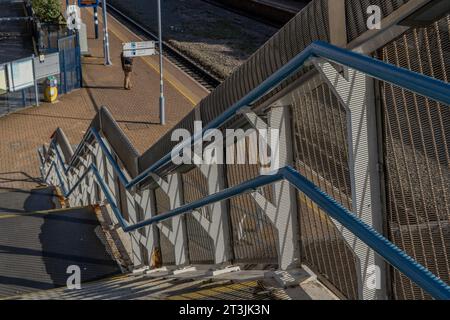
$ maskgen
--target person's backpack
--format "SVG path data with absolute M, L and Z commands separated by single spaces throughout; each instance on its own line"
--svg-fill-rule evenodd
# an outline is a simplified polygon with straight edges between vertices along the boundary
M 123 57 L 122 55 L 122 66 L 124 71 L 127 72 L 131 72 L 132 70 L 133 62 L 132 58 L 128 57 Z

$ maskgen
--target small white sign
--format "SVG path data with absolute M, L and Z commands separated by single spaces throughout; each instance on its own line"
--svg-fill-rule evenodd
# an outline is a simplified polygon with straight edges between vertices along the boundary
M 154 55 L 156 54 L 156 50 L 154 48 L 152 49 L 143 49 L 131 50 L 127 50 L 123 51 L 124 57 L 130 57 L 149 56 Z
M 59 53 L 51 53 L 53 54 L 49 54 L 41 59 L 41 57 L 36 57 L 35 60 L 35 78 L 37 79 L 41 79 L 45 78 L 49 76 L 56 75 L 60 73 L 60 66 Z
M 66 18 L 67 26 L 69 30 L 75 30 L 73 29 L 79 30 L 81 26 L 81 21 L 82 23 L 80 16 L 79 7 L 76 5 L 70 5 L 67 7 L 66 14 Z
M 0 66 L 0 95 L 3 94 L 7 93 L 8 89 L 7 79 L 6 72 L 6 66 L 4 65 L 2 66 Z
M 156 47 L 154 41 L 143 41 L 141 42 L 134 42 L 124 43 L 123 45 L 123 49 L 124 51 L 129 50 L 148 49 L 153 49 Z

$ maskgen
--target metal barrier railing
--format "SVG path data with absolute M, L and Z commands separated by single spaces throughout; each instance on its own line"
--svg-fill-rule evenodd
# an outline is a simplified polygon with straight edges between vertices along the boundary
M 192 136 L 190 140 L 178 145 L 172 152 L 168 153 L 133 179 L 129 181 L 120 171 L 116 165 L 115 169 L 126 189 L 130 189 L 138 184 L 148 177 L 150 173 L 154 173 L 160 168 L 171 161 L 171 154 L 175 154 L 190 145 L 194 144 L 205 136 L 205 133 L 212 129 L 220 127 L 244 108 L 251 106 L 257 101 L 273 90 L 285 80 L 294 74 L 311 58 L 323 58 L 347 67 L 357 70 L 377 79 L 385 81 L 412 91 L 435 100 L 444 104 L 450 105 L 450 85 L 446 83 L 424 75 L 385 63 L 381 61 L 364 55 L 340 48 L 322 41 L 316 41 L 309 46 L 280 69 L 224 112 L 224 113 L 211 122 L 199 132 Z M 83 140 L 88 140 L 90 136 L 94 135 L 102 146 L 103 140 L 98 139 L 98 134 L 91 129 L 87 133 Z M 73 160 L 77 158 L 82 149 L 80 146 L 75 152 L 71 160 Z M 112 155 L 109 160 L 113 163 Z
M 65 196 L 69 197 L 86 177 L 92 172 L 101 188 L 119 223 L 125 232 L 130 232 L 146 226 L 151 225 L 217 202 L 222 201 L 249 191 L 253 191 L 260 187 L 284 180 L 289 181 L 295 188 L 303 193 L 326 212 L 330 216 L 339 222 L 392 265 L 434 297 L 438 299 L 450 299 L 450 287 L 414 260 L 384 237 L 330 197 L 298 172 L 290 167 L 285 167 L 270 175 L 261 176 L 187 204 L 146 220 L 130 225 L 124 219 L 114 199 L 95 165 L 91 164 L 78 180 L 71 188 L 67 189 L 56 162 L 53 160 L 45 178 L 45 182 L 54 168 Z M 417 73 L 393 66 L 366 56 L 339 48 L 323 42 L 315 42 L 222 114 L 206 126 L 203 131 L 196 134 L 188 142 L 178 145 L 172 152 L 176 153 L 186 147 L 195 144 L 210 129 L 220 127 L 244 107 L 252 106 L 255 102 L 275 88 L 286 79 L 300 69 L 307 60 L 312 57 L 323 58 L 359 71 L 376 78 L 402 87 L 448 105 L 450 101 L 450 85 L 441 81 Z M 92 127 L 85 137 L 83 144 L 87 141 L 89 137 L 94 137 L 123 185 L 129 189 L 144 181 L 147 177 L 171 161 L 171 153 L 167 154 L 133 179 L 129 181 L 112 156 L 96 129 Z M 52 145 L 57 157 L 57 161 L 61 163 L 65 176 L 71 169 L 70 163 L 79 156 L 83 148 L 79 147 L 66 166 L 56 145 L 53 140 Z
M 114 199 L 95 165 L 91 164 L 73 187 L 69 191 L 65 188 L 63 180 L 55 162 L 51 164 L 46 179 L 54 167 L 66 198 L 72 194 L 91 171 L 94 175 L 124 232 L 130 232 L 174 217 L 179 215 L 188 213 L 211 204 L 225 200 L 244 193 L 254 191 L 261 187 L 286 179 L 298 190 L 307 196 L 330 216 L 338 221 L 387 261 L 435 298 L 440 299 L 450 299 L 450 287 L 413 259 L 371 227 L 366 224 L 329 196 L 291 167 L 287 166 L 270 175 L 260 176 L 254 179 L 216 193 L 138 223 L 130 225 L 124 220 L 122 214 L 116 204 Z M 56 148 L 56 153 L 60 152 Z

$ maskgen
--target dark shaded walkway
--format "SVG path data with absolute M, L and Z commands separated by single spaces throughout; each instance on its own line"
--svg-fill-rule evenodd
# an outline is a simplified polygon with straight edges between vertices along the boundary
M 8 192 L 0 194 L 2 198 L 0 202 L 3 211 L 0 215 L 0 297 L 19 294 L 39 290 L 65 286 L 67 279 L 70 275 L 66 273 L 68 266 L 75 265 L 80 266 L 82 282 L 90 281 L 120 273 L 120 270 L 115 261 L 109 255 L 105 246 L 95 233 L 102 232 L 94 212 L 89 208 L 76 208 L 46 212 L 41 212 L 52 208 L 53 202 L 47 189 L 38 189 L 30 192 L 25 200 L 23 198 L 27 196 L 27 192 Z M 42 211 L 38 213 L 31 213 L 30 209 Z M 24 200 L 24 204 L 20 207 L 20 200 Z M 10 199 L 7 199 L 9 193 Z M 5 210 L 9 210 L 8 214 Z
M 32 189 L 34 190 L 18 189 L 12 188 L 7 190 L 0 188 L 0 217 L 3 215 L 26 213 L 43 210 L 50 210 L 58 208 L 56 202 L 53 202 L 53 188 L 45 187 L 47 188 Z

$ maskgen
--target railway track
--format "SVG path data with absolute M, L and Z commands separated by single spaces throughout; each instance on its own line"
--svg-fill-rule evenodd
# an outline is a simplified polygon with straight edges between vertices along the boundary
M 290 20 L 303 8 L 312 0 L 304 0 L 298 3 L 298 5 L 294 7 L 288 7 L 282 4 L 276 5 L 275 1 L 252 1 L 230 0 L 200 0 L 206 3 L 237 14 L 274 28 L 279 29 L 285 25 Z
M 171 62 L 190 76 L 197 82 L 210 91 L 217 87 L 222 82 L 217 77 L 204 68 L 199 64 L 176 49 L 163 40 L 163 53 Z M 108 3 L 109 12 L 118 20 L 122 23 L 128 26 L 131 30 L 147 40 L 158 40 L 158 36 L 131 18 L 122 13 L 120 10 Z
M 248 18 L 263 24 L 273 27 L 277 29 L 281 28 L 281 27 L 285 24 L 278 21 L 275 21 L 264 17 L 255 13 L 250 12 L 250 11 L 231 6 L 216 0 L 200 0 L 209 4 L 220 8 L 237 14 Z

